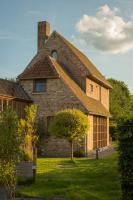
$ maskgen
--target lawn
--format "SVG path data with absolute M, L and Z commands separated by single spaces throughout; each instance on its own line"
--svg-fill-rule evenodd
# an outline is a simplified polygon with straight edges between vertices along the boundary
M 70 200 L 116 200 L 120 199 L 120 192 L 119 175 L 117 169 L 117 154 L 113 155 L 103 159 L 97 160 L 90 160 L 86 158 L 79 159 L 75 159 L 75 163 L 73 165 L 69 159 L 59 158 L 42 158 L 38 159 L 37 177 L 36 181 L 32 184 L 21 188 L 20 193 L 26 196 L 57 197 L 63 197 Z

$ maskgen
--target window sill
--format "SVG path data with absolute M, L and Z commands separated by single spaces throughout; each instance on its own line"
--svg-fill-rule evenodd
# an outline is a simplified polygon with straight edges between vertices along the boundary
M 35 94 L 40 95 L 45 94 L 47 92 L 32 92 L 33 95 L 37 95 Z

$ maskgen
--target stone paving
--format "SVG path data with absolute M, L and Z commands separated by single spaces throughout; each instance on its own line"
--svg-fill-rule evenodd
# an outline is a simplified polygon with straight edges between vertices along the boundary
M 103 148 L 102 150 L 99 150 L 99 154 L 98 152 L 99 158 L 103 158 L 112 154 L 115 152 L 116 152 L 117 148 L 116 150 L 116 147 L 115 147 L 111 145 L 111 146 Z M 96 158 L 96 151 L 94 151 L 90 152 L 90 154 L 88 156 L 89 159 L 93 159 Z

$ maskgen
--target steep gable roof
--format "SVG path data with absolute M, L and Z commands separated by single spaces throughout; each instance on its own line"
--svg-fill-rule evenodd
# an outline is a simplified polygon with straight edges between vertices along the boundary
M 89 73 L 88 76 L 89 76 L 103 84 L 108 88 L 112 88 L 112 87 L 108 81 L 106 79 L 95 66 L 89 59 L 88 57 L 83 54 L 83 53 L 67 40 L 61 35 L 57 32 L 54 32 L 54 34 L 56 34 L 69 48 L 75 55 L 86 68 L 87 69 Z
M 0 96 L 5 96 L 9 97 L 23 100 L 28 101 L 32 102 L 30 101 L 32 101 L 28 95 L 24 90 L 21 85 L 18 84 L 18 83 L 3 79 L 0 79 Z
M 88 71 L 88 77 L 89 77 L 102 84 L 106 87 L 108 88 L 112 88 L 112 87 L 108 81 L 106 79 L 95 66 L 89 59 L 87 56 L 86 56 L 78 49 L 61 35 L 58 32 L 54 31 L 49 38 L 46 43 L 47 43 L 50 38 L 51 38 L 53 34 L 57 36 L 72 52 Z M 54 71 L 50 71 L 51 69 L 52 68 L 48 68 L 48 63 L 45 63 L 43 62 L 45 58 L 46 55 L 44 51 L 37 53 L 35 56 L 23 72 L 23 73 L 18 76 L 19 79 L 25 79 L 36 78 L 40 78 L 45 76 L 49 77 L 56 76 L 55 72 Z M 47 68 L 45 67 L 46 65 L 47 64 Z
M 26 79 L 43 78 L 56 78 L 58 75 L 55 69 L 56 68 L 53 68 L 49 62 L 49 59 L 44 55 L 39 57 L 39 60 L 38 58 L 38 54 L 33 60 L 31 65 L 29 66 L 31 67 L 27 67 L 25 71 L 24 69 L 24 72 L 17 77 L 21 80 L 22 79 Z
M 87 109 L 90 114 L 93 114 L 103 116 L 110 116 L 110 114 L 108 110 L 101 104 L 101 102 L 87 96 L 77 84 L 71 79 L 63 69 L 59 63 L 54 59 L 50 57 L 48 57 L 50 60 L 53 67 L 55 67 L 56 70 L 60 77 L 66 84 L 76 96 L 80 101 L 85 108 Z

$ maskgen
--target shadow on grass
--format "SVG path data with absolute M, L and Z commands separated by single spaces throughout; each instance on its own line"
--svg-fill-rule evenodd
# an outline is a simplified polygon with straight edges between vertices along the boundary
M 120 198 L 120 194 L 119 177 L 117 169 L 117 156 L 111 156 L 106 159 L 96 160 L 89 160 L 85 158 L 81 159 L 75 159 L 74 163 L 71 163 L 69 159 L 38 159 L 38 169 L 37 178 L 35 182 L 27 187 L 21 188 L 19 192 L 24 195 L 30 196 L 51 197 L 61 197 L 65 199 L 76 200 L 117 200 Z M 59 167 L 61 166 L 65 166 L 67 165 L 72 167 Z

